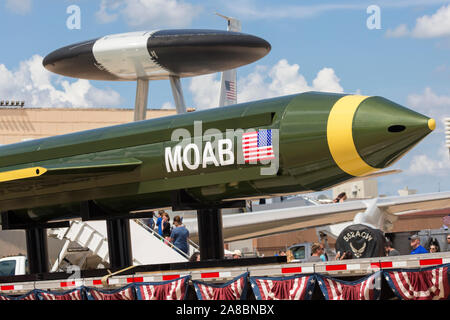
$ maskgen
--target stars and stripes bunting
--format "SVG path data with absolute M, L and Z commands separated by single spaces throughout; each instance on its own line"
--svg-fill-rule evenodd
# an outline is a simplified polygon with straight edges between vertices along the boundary
M 135 300 L 133 283 L 129 285 L 115 290 L 103 290 L 92 288 L 87 288 L 86 293 L 88 300 Z
M 245 300 L 247 293 L 247 280 L 248 272 L 236 277 L 228 282 L 224 284 L 213 284 L 199 281 L 195 280 L 191 282 L 193 282 L 197 297 L 200 300 Z
M 12 296 L 0 294 L 0 301 L 13 300 L 37 300 L 37 298 L 34 290 L 20 296 Z
M 411 270 L 384 270 L 384 276 L 390 287 L 397 297 L 403 300 L 439 300 L 450 299 L 449 269 L 450 264 L 442 265 L 442 266 Z
M 313 293 L 316 277 L 313 275 L 293 275 L 295 276 L 283 277 L 250 277 L 251 286 L 257 300 L 310 300 Z
M 179 278 L 173 280 L 160 282 L 151 282 L 135 284 L 136 294 L 138 300 L 183 300 L 186 295 L 188 287 L 187 283 L 191 276 L 187 276 Z
M 317 275 L 317 281 L 322 292 L 326 300 L 378 300 L 381 292 L 381 272 L 379 271 L 373 274 L 352 282 L 335 279 L 324 275 Z
M 259 160 L 267 160 L 274 159 L 275 157 L 272 140 L 272 129 L 263 129 L 255 131 L 242 134 L 242 149 L 244 157 L 245 162 L 255 162 Z
M 38 290 L 36 294 L 39 300 L 84 300 L 83 288 L 78 288 L 69 291 L 63 292 L 50 292 L 42 290 Z

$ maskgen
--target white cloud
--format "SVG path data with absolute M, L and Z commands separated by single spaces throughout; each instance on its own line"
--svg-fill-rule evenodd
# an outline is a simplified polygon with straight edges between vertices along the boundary
M 410 94 L 407 99 L 408 106 L 412 107 L 415 110 L 421 112 L 430 117 L 436 118 L 434 119 L 443 124 L 445 117 L 450 117 L 450 96 L 443 95 L 439 95 L 432 91 L 431 87 L 426 87 L 422 94 Z M 439 127 L 439 123 L 438 124 L 437 131 L 442 131 L 443 125 Z
M 257 66 L 253 72 L 246 76 L 238 79 L 238 103 L 244 102 L 310 91 L 320 91 L 342 93 L 343 89 L 340 84 L 340 80 L 336 75 L 332 68 L 324 68 L 318 72 L 310 86 L 305 78 L 301 73 L 299 65 L 295 64 L 290 65 L 286 59 L 281 59 L 276 65 L 269 69 L 267 66 Z M 197 109 L 213 108 L 218 106 L 220 90 L 220 79 L 218 79 L 218 73 L 192 78 L 189 88 L 193 95 L 194 104 Z
M 32 6 L 32 0 L 6 0 L 6 4 L 5 4 L 7 9 L 15 13 L 21 14 L 23 15 L 28 13 L 31 12 Z
M 217 80 L 217 74 L 202 75 L 204 76 L 193 77 L 190 82 L 189 89 L 192 93 L 195 106 L 191 106 L 198 110 L 203 109 L 218 107 L 219 102 L 220 88 L 220 80 Z
M 116 21 L 119 15 L 116 11 L 120 8 L 121 4 L 122 3 L 115 1 L 117 0 L 102 0 L 100 4 L 100 9 L 96 12 L 96 16 L 97 20 L 101 23 L 110 23 Z
M 439 7 L 439 9 L 432 15 L 425 15 L 416 19 L 416 24 L 411 30 L 404 24 L 399 25 L 399 26 L 392 30 L 388 29 L 385 36 L 394 38 L 410 36 L 416 38 L 429 38 L 446 37 L 450 36 L 450 5 Z
M 99 9 L 96 14 L 98 21 L 102 23 L 107 23 L 115 21 L 120 16 L 125 20 L 127 24 L 133 27 L 184 27 L 190 25 L 192 21 L 198 14 L 202 8 L 180 0 L 102 0 Z
M 431 175 L 441 177 L 450 175 L 450 160 L 448 150 L 444 145 L 439 150 L 437 154 L 431 156 L 436 156 L 436 160 L 435 158 L 425 154 L 414 156 L 410 163 L 409 167 L 406 172 L 409 175 Z
M 408 36 L 410 32 L 405 24 L 401 24 L 393 30 L 389 29 L 387 30 L 386 35 L 388 37 L 392 38 L 396 38 Z
M 99 89 L 92 86 L 88 80 L 79 79 L 73 82 L 70 82 L 50 73 L 42 65 L 43 56 L 35 55 L 29 59 L 21 62 L 18 69 L 14 71 L 9 70 L 5 65 L 0 64 L 0 96 L 2 100 L 25 100 L 26 106 L 35 107 L 97 107 L 116 106 L 121 103 L 121 99 L 120 94 L 113 90 L 109 89 Z M 61 89 L 57 88 L 60 85 Z
M 324 68 L 320 70 L 310 86 L 306 79 L 300 72 L 300 68 L 298 64 L 289 64 L 286 59 L 282 59 L 268 71 L 266 67 L 257 67 L 255 71 L 247 76 L 238 81 L 238 102 L 243 102 L 292 94 L 310 91 L 320 91 L 342 93 L 343 89 L 340 85 L 340 80 L 336 75 L 332 68 Z
M 297 4 L 299 1 L 292 5 L 281 4 L 273 1 L 271 4 L 264 4 L 259 1 L 251 0 L 229 0 L 225 2 L 226 9 L 234 15 L 246 20 L 255 19 L 300 19 L 314 17 L 323 14 L 339 11 L 360 11 L 366 14 L 366 10 L 369 6 L 374 4 L 373 1 L 349 1 L 345 3 L 342 2 L 338 3 L 331 1 L 328 3 L 319 3 L 312 1 L 311 4 Z M 384 1 L 377 1 L 376 5 L 383 9 L 392 8 L 402 8 L 430 6 L 444 3 L 449 1 L 441 0 L 397 0 L 395 1 L 388 0 Z
M 419 38 L 429 38 L 446 36 L 450 36 L 450 5 L 444 6 L 438 9 L 436 13 L 430 16 L 426 15 L 421 17 L 416 20 L 416 25 L 412 32 L 412 36 Z
M 169 109 L 175 109 L 175 107 L 172 102 L 168 102 L 170 101 L 166 102 L 165 102 L 160 109 L 168 110 Z
M 333 69 L 331 68 L 323 68 L 323 69 L 319 71 L 316 78 L 313 81 L 313 89 L 317 91 L 332 92 L 339 93 L 343 93 L 343 89 L 340 85 L 340 80 L 336 75 Z

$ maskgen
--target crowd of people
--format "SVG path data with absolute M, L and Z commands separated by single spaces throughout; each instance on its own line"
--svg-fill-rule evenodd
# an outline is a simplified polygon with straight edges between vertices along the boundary
M 435 238 L 431 237 L 427 242 L 424 247 L 421 243 L 419 235 L 415 234 L 408 238 L 410 242 L 411 249 L 410 254 L 415 254 L 432 253 L 441 252 L 439 241 Z M 310 262 L 317 262 L 328 261 L 328 257 L 326 255 L 324 245 L 318 243 L 314 243 L 311 247 L 311 255 L 307 261 Z M 391 241 L 387 239 L 384 245 L 385 256 L 397 256 L 401 255 L 399 251 L 393 247 L 393 245 Z M 342 253 L 338 251 L 335 257 L 335 260 L 339 260 L 352 259 L 353 255 L 351 251 L 342 252 Z M 446 250 L 450 252 L 450 234 L 447 234 L 446 239 L 447 243 Z
M 145 224 L 150 228 L 158 233 L 166 244 L 172 245 L 189 256 L 189 246 L 188 244 L 189 232 L 182 222 L 182 218 L 178 215 L 174 217 L 171 226 L 169 214 L 163 210 L 159 210 L 157 214 L 156 224 L 153 218 L 144 219 Z M 411 250 L 410 254 L 436 253 L 441 251 L 440 245 L 436 238 L 430 238 L 424 246 L 421 243 L 420 236 L 416 234 L 409 237 Z M 329 260 L 323 243 L 314 243 L 311 247 L 311 255 L 307 261 L 310 262 L 324 262 Z M 395 248 L 390 240 L 386 239 L 384 250 L 386 256 L 397 256 L 401 253 Z M 345 252 L 336 252 L 335 260 L 353 259 L 353 255 L 350 250 Z M 288 255 L 288 262 L 293 259 L 292 254 L 289 250 L 287 252 L 283 251 L 279 251 L 277 255 L 283 256 Z M 195 252 L 190 257 L 190 262 L 200 261 L 200 252 Z M 242 254 L 240 250 L 236 250 L 230 254 L 233 259 L 241 258 Z M 446 236 L 447 243 L 446 250 L 450 252 L 450 234 Z M 345 200 L 345 193 L 339 196 L 334 200 L 338 202 Z
M 157 215 L 156 224 L 153 217 L 147 218 L 144 222 L 149 228 L 156 231 L 164 241 L 167 244 L 171 244 L 187 255 L 189 255 L 189 246 L 188 244 L 189 232 L 182 222 L 182 218 L 178 215 L 174 217 L 171 225 L 170 221 L 170 217 L 168 213 L 163 210 L 159 210 Z
M 419 235 L 415 234 L 408 238 L 410 242 L 411 251 L 410 254 L 436 253 L 441 251 L 440 245 L 438 240 L 434 237 L 430 237 L 424 247 L 422 244 Z M 388 240 L 385 244 L 385 248 L 386 256 L 396 256 L 400 255 L 399 251 L 392 247 L 392 242 Z M 447 244 L 446 251 L 450 251 L 450 234 L 447 234 L 446 238 Z

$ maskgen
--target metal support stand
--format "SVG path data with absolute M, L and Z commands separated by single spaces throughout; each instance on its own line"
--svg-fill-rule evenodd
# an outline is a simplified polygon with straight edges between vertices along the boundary
M 181 84 L 180 77 L 176 76 L 171 76 L 169 77 L 172 91 L 175 103 L 177 112 L 178 114 L 185 113 L 186 113 L 186 107 L 182 89 Z
M 65 228 L 70 226 L 69 221 L 39 223 L 22 217 L 13 211 L 8 211 L 4 212 L 1 212 L 2 230 L 19 230 L 24 229 L 26 237 L 27 254 L 29 269 L 30 273 L 34 274 L 43 273 L 48 273 L 49 269 L 48 244 L 47 239 L 47 234 L 46 230 L 49 228 Z
M 247 205 L 245 200 L 240 200 L 223 202 L 209 203 L 203 203 L 194 198 L 185 190 L 182 189 L 172 192 L 172 211 L 191 210 L 196 210 L 197 214 L 199 246 L 201 260 L 219 260 L 224 259 L 224 246 L 223 231 L 222 214 L 221 210 L 224 208 L 243 208 Z
M 135 106 L 134 115 L 134 121 L 144 120 L 146 119 L 146 115 L 148 100 L 149 80 L 147 79 L 138 79 L 137 81 L 136 92 Z
M 130 230 L 129 219 L 112 219 L 106 221 L 107 230 L 108 246 L 110 262 L 110 267 L 119 269 L 127 267 L 132 265 L 132 258 L 131 243 Z
M 199 248 L 200 252 L 201 260 L 220 259 L 224 259 L 224 245 L 222 229 L 223 229 L 221 209 L 199 209 L 197 212 L 198 227 L 199 243 Z
M 48 247 L 47 238 L 47 233 L 45 228 L 30 228 L 26 230 L 26 237 L 27 253 L 29 268 L 31 274 L 46 273 L 49 271 Z
M 132 253 L 129 218 L 139 218 L 133 215 L 133 217 L 127 214 L 114 216 L 109 212 L 105 210 L 94 201 L 87 201 L 80 204 L 80 209 L 82 221 L 105 220 L 107 229 L 107 233 L 110 268 L 124 268 L 132 265 Z

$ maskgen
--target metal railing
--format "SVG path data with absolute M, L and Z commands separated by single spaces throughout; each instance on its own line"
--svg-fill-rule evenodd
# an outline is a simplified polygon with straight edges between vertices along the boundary
M 155 236 L 155 237 L 164 242 L 170 247 L 180 254 L 184 257 L 188 259 L 190 258 L 190 256 L 181 250 L 172 243 L 166 241 L 157 231 L 152 229 L 147 225 L 139 219 L 135 219 L 133 220 L 146 230 Z M 188 244 L 191 244 L 197 251 L 199 246 L 195 244 L 192 240 L 188 239 Z

